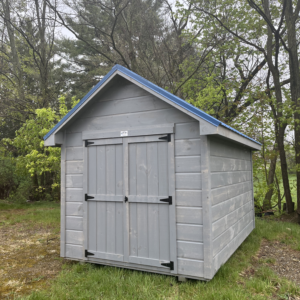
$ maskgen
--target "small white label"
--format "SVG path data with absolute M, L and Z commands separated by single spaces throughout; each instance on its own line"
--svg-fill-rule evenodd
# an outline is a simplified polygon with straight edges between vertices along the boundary
M 128 131 L 120 131 L 120 136 L 128 136 Z

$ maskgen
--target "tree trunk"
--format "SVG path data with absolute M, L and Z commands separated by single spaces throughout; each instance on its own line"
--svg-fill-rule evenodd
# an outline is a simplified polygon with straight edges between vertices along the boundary
M 299 60 L 297 50 L 296 22 L 298 16 L 298 12 L 293 13 L 293 5 L 292 0 L 286 0 L 285 18 L 287 26 L 287 31 L 289 54 L 289 65 L 291 82 L 290 83 L 291 98 L 294 104 L 294 119 L 295 127 L 294 125 L 295 145 L 295 157 L 297 168 L 296 172 L 297 182 L 297 205 L 298 223 L 300 223 L 300 171 L 298 167 L 300 164 L 300 124 L 298 123 L 300 119 L 300 83 Z
M 273 193 L 274 189 L 273 184 L 274 186 L 274 181 L 276 168 L 277 156 L 277 152 L 271 160 L 269 169 L 268 176 L 267 180 L 268 190 L 265 196 L 263 203 L 263 209 L 266 210 L 271 209 L 271 200 Z M 275 148 L 274 146 L 274 151 L 278 151 Z
M 286 157 L 284 143 L 284 137 L 285 131 L 287 124 L 285 119 L 283 115 L 283 111 L 282 90 L 280 82 L 280 75 L 278 63 L 278 57 L 280 49 L 279 40 L 279 36 L 275 34 L 275 64 L 273 61 L 273 51 L 274 53 L 273 44 L 273 34 L 272 30 L 270 26 L 268 26 L 267 52 L 266 58 L 268 66 L 272 75 L 275 89 L 275 93 L 277 105 L 277 116 L 274 116 L 275 120 L 278 120 L 279 124 L 277 124 L 278 128 L 278 135 L 277 140 L 279 153 L 280 157 L 282 176 L 283 184 L 287 207 L 287 212 L 292 214 L 293 210 L 292 199 L 290 191 L 289 179 L 288 174 Z M 264 12 L 270 23 L 272 23 L 270 12 L 269 0 L 264 0 L 263 2 Z

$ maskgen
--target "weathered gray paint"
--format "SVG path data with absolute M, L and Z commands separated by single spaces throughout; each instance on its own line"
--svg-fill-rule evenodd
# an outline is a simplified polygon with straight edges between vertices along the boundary
M 215 274 L 220 267 L 229 258 L 248 235 L 254 227 L 253 187 L 252 176 L 251 150 L 249 148 L 227 141 L 210 136 L 210 160 L 211 172 L 210 176 L 211 180 L 212 210 L 212 238 L 213 274 Z
M 120 78 L 117 87 L 109 88 L 103 94 L 98 96 L 78 114 L 66 128 L 65 139 L 62 148 L 65 154 L 62 165 L 62 195 L 65 199 L 65 207 L 62 200 L 62 222 L 64 229 L 62 235 L 62 256 L 72 259 L 85 260 L 84 253 L 85 248 L 96 254 L 87 261 L 105 264 L 205 280 L 210 280 L 218 269 L 230 256 L 251 231 L 253 227 L 253 210 L 252 165 L 249 148 L 214 136 L 200 135 L 199 121 L 157 98 L 137 86 Z M 175 270 L 171 271 L 159 263 L 174 260 Z M 160 202 L 160 197 L 173 196 L 173 206 Z M 168 133 L 172 134 L 170 143 L 157 139 Z M 96 198 L 84 202 L 85 192 Z M 85 148 L 84 143 L 86 139 L 95 143 Z M 128 131 L 128 136 L 120 137 L 120 131 Z M 125 194 L 129 199 L 128 203 L 123 201 Z

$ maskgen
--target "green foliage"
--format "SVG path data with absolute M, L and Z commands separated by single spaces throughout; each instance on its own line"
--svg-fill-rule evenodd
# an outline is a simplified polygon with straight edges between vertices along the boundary
M 25 176 L 29 173 L 32 178 L 32 181 L 35 194 L 32 198 L 39 198 L 50 199 L 51 197 L 58 198 L 59 187 L 60 183 L 60 148 L 56 147 L 44 147 L 43 137 L 68 111 L 64 96 L 59 98 L 59 113 L 50 108 L 35 109 L 35 116 L 26 120 L 26 121 L 20 129 L 16 131 L 16 135 L 14 139 L 5 139 L 3 140 L 6 144 L 15 148 L 18 154 L 17 158 L 12 158 L 15 162 L 16 172 Z M 74 96 L 72 99 L 72 108 L 79 102 Z M 28 185 L 23 182 L 22 186 L 24 190 Z M 16 192 L 16 198 L 20 193 Z
M 199 108 L 209 114 L 214 115 L 219 107 L 221 102 L 224 97 L 224 93 L 225 87 L 223 84 L 216 85 L 214 81 L 216 76 L 217 75 L 213 74 L 209 77 L 205 78 L 205 87 L 201 90 L 198 93 L 195 100 L 192 99 L 187 101 L 192 104 L 196 107 Z M 226 92 L 229 94 L 232 92 L 228 89 Z

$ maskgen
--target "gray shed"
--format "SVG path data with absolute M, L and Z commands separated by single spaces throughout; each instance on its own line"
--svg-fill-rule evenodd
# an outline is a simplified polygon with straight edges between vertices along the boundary
M 240 245 L 255 227 L 254 216 L 252 166 L 252 150 L 260 150 L 260 144 L 161 88 L 123 67 L 116 65 L 44 138 L 46 146 L 61 146 L 61 256 L 69 259 L 177 276 L 181 280 L 189 278 L 209 281 Z

